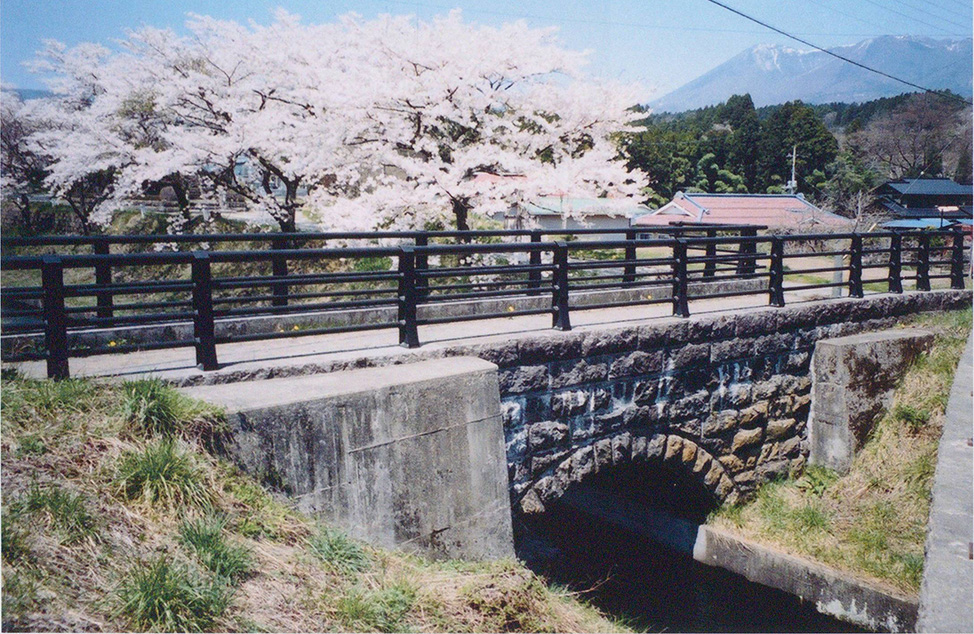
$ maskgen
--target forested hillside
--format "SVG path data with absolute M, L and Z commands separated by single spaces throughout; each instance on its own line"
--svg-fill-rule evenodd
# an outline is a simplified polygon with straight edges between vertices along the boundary
M 677 191 L 703 191 L 719 193 L 783 193 L 791 174 L 793 148 L 798 192 L 835 212 L 853 216 L 871 189 L 888 178 L 946 175 L 962 182 L 971 183 L 971 109 L 958 99 L 934 94 L 905 94 L 858 104 L 836 103 L 812 106 L 798 101 L 756 109 L 750 95 L 735 95 L 720 105 L 675 114 L 649 115 L 640 122 L 641 130 L 626 136 L 622 146 L 630 167 L 644 169 L 651 177 L 650 203 L 655 206 L 669 201 Z

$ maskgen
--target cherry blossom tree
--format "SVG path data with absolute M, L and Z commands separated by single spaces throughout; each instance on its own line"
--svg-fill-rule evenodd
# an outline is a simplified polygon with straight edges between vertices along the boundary
M 592 82 L 581 73 L 586 56 L 560 48 L 552 29 L 529 29 L 523 22 L 492 29 L 464 22 L 458 11 L 429 22 L 387 15 L 368 22 L 350 14 L 331 24 L 305 25 L 295 16 L 280 11 L 270 26 L 247 25 L 192 15 L 186 37 L 169 30 L 145 28 L 130 33 L 116 54 L 90 44 L 70 49 L 51 43 L 36 67 L 53 75 L 52 89 L 59 95 L 45 104 L 48 127 L 35 141 L 53 161 L 48 183 L 62 198 L 95 174 L 100 188 L 92 199 L 101 215 L 143 193 L 148 184 L 172 186 L 183 211 L 192 213 L 188 184 L 196 185 L 204 198 L 235 196 L 275 220 L 283 231 L 296 231 L 298 209 L 308 208 L 329 228 L 470 227 L 470 213 L 491 213 L 541 194 L 632 198 L 646 185 L 644 175 L 626 171 L 611 137 L 639 115 L 628 110 L 636 98 L 623 87 Z

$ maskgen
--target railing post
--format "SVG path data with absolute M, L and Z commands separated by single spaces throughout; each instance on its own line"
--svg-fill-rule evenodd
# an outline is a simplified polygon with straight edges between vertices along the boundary
M 625 264 L 622 283 L 631 283 L 635 281 L 636 267 L 635 263 L 636 257 L 636 246 L 625 246 Z M 633 241 L 636 239 L 637 231 L 633 229 L 627 229 L 625 235 L 626 241 Z
M 98 292 L 96 296 L 97 314 L 98 318 L 105 318 L 109 319 L 113 317 L 113 296 L 112 292 L 107 290 L 102 292 Z M 107 286 L 112 284 L 112 270 L 109 261 L 98 261 L 95 265 L 95 281 L 97 286 Z M 106 240 L 96 240 L 93 244 L 93 251 L 96 255 L 105 256 L 109 255 L 110 251 L 110 243 Z
M 424 299 L 429 296 L 429 279 L 421 276 L 416 276 L 416 288 L 417 298 Z M 424 272 L 428 270 L 428 256 L 425 252 L 421 252 L 415 255 L 415 270 Z M 414 242 L 416 247 L 424 247 L 428 246 L 428 237 L 425 233 L 416 236 Z
M 716 262 L 710 258 L 716 258 L 717 252 L 717 244 L 714 242 L 709 242 L 706 246 L 705 256 L 709 259 L 705 262 L 703 276 L 706 278 L 713 278 L 716 274 Z M 707 238 L 717 238 L 717 229 L 708 229 L 706 233 Z
M 553 328 L 558 330 L 567 331 L 571 330 L 569 310 L 569 293 L 568 248 L 566 242 L 556 242 L 553 257 L 553 294 L 552 298 L 553 320 Z
M 863 242 L 861 234 L 854 234 L 850 243 L 850 262 L 848 286 L 850 297 L 861 298 L 864 296 L 862 279 L 862 260 Z
M 903 293 L 902 280 L 902 237 L 898 232 L 890 237 L 890 251 L 888 277 L 888 292 L 900 294 Z
M 736 273 L 744 277 L 749 277 L 753 276 L 756 270 L 756 242 L 744 238 L 756 237 L 757 233 L 756 229 L 745 228 L 741 230 L 741 240 L 738 251 L 739 258 Z
M 685 240 L 681 239 L 675 239 L 673 243 L 673 268 L 672 293 L 673 315 L 683 317 L 689 317 L 688 300 L 688 289 L 687 276 L 688 272 L 687 259 L 687 244 Z
M 67 326 L 67 316 L 65 311 L 63 265 L 60 256 L 53 255 L 42 257 L 42 284 L 44 296 L 43 304 L 45 325 L 45 339 L 47 350 L 47 377 L 53 379 L 65 379 L 69 377 Z
M 398 296 L 399 304 L 398 312 L 399 344 L 408 348 L 415 348 L 420 346 L 417 324 L 417 308 L 418 294 L 416 270 L 416 255 L 414 246 L 404 244 L 400 249 L 398 270 L 399 274 Z
M 769 278 L 769 302 L 771 306 L 777 307 L 781 307 L 785 306 L 784 293 L 783 289 L 784 273 L 783 267 L 784 243 L 783 239 L 774 235 L 771 239 L 770 265 Z
M 193 286 L 194 334 L 197 365 L 204 371 L 211 371 L 218 369 L 218 363 L 216 349 L 214 314 L 212 296 L 212 275 L 210 257 L 207 252 L 199 251 L 193 251 L 191 269 Z
M 528 281 L 529 295 L 536 295 L 540 294 L 542 275 L 542 271 L 538 269 L 531 269 L 528 274 Z M 529 257 L 529 265 L 533 267 L 539 267 L 542 263 L 542 254 L 540 250 L 535 250 L 530 252 Z M 532 230 L 530 234 L 530 242 L 535 243 L 540 243 L 542 239 L 542 235 L 540 231 Z
M 964 237 L 962 231 L 955 230 L 952 237 L 951 262 L 950 278 L 952 289 L 964 289 L 965 285 L 963 268 L 964 262 Z
M 288 275 L 288 263 L 286 258 L 277 254 L 272 254 L 272 275 L 275 281 L 285 280 Z M 274 284 L 272 288 L 272 306 L 287 306 L 288 302 L 289 286 L 286 284 Z M 272 239 L 271 245 L 272 251 L 281 251 L 287 249 L 289 245 L 288 240 L 282 237 L 276 237 Z
M 930 253 L 930 240 L 929 235 L 922 232 L 919 236 L 919 242 L 917 254 L 917 290 L 930 291 L 929 265 Z

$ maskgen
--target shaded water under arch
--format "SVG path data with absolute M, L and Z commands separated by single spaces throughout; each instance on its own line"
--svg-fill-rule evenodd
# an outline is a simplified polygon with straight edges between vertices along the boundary
M 583 598 L 639 631 L 732 632 L 835 632 L 863 630 L 818 613 L 813 606 L 792 595 L 750 582 L 738 575 L 695 562 L 690 554 L 672 549 L 686 547 L 685 531 L 704 520 L 716 505 L 710 493 L 703 486 L 662 463 L 631 464 L 598 473 L 582 483 L 572 485 L 560 500 L 547 504 L 544 513 L 529 516 L 521 514 L 515 517 L 515 537 L 518 556 L 551 582 L 582 592 Z M 665 547 L 645 534 L 665 525 L 667 516 L 675 517 L 672 533 L 661 537 L 674 548 Z M 618 505 L 598 505 L 591 502 L 617 499 Z M 654 524 L 657 528 L 647 531 L 644 524 Z

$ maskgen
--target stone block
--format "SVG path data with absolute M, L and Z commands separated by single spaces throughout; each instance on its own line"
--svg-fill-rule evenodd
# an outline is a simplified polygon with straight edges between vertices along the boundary
M 671 367 L 678 370 L 683 369 L 689 369 L 696 366 L 709 365 L 710 357 L 710 348 L 709 344 L 688 344 L 675 348 L 670 349 L 669 356 Z
M 750 427 L 762 424 L 767 417 L 769 405 L 767 401 L 760 401 L 740 412 L 740 425 L 743 427 Z
M 658 394 L 661 381 L 659 378 L 650 378 L 636 381 L 633 388 L 633 401 L 638 405 L 643 406 L 655 404 Z
M 635 329 L 628 328 L 614 331 L 593 331 L 585 333 L 581 344 L 581 356 L 586 358 L 604 355 L 611 355 L 634 351 L 637 347 L 637 333 Z
M 618 465 L 627 463 L 631 460 L 632 439 L 629 433 L 624 432 L 613 437 L 612 442 L 612 463 Z
M 648 459 L 653 459 L 662 457 L 666 450 L 667 444 L 667 437 L 662 434 L 654 434 L 649 440 L 647 445 L 646 454 Z
M 777 419 L 768 422 L 766 428 L 767 439 L 773 441 L 779 440 L 787 436 L 792 435 L 796 432 L 797 421 L 791 417 L 786 419 Z
M 761 442 L 763 435 L 763 430 L 760 428 L 742 430 L 736 433 L 732 441 L 731 449 L 732 453 L 737 453 L 754 446 Z
M 617 359 L 611 364 L 608 374 L 609 380 L 652 374 L 661 372 L 663 364 L 663 354 L 660 350 L 647 352 L 637 350 Z
M 749 358 L 753 345 L 753 340 L 749 339 L 730 339 L 730 340 L 714 342 L 711 346 L 711 352 L 710 361 L 714 364 L 723 363 Z
M 569 429 L 568 425 L 562 423 L 549 421 L 547 422 L 535 423 L 528 426 L 528 436 L 530 449 L 532 452 L 543 451 L 566 444 L 569 438 Z
M 571 474 L 571 481 L 577 483 L 581 482 L 594 473 L 596 469 L 595 456 L 595 451 L 593 446 L 588 446 L 578 450 L 572 455 L 571 460 L 572 469 Z
M 735 410 L 722 410 L 705 419 L 702 424 L 702 436 L 709 437 L 721 434 L 735 429 L 739 426 L 740 420 L 739 413 Z
M 544 390 L 548 389 L 549 378 L 547 366 L 539 365 L 534 366 L 519 366 L 515 368 L 499 371 L 499 378 L 500 391 L 502 395 L 515 394 Z
M 674 435 L 669 435 L 666 440 L 665 451 L 663 457 L 665 462 L 675 463 L 681 461 L 683 446 L 683 439 Z
M 574 390 L 552 394 L 551 405 L 552 418 L 561 419 L 578 415 L 588 410 L 589 402 L 589 392 L 582 390 Z
M 526 366 L 581 358 L 583 334 L 571 332 L 566 333 L 554 333 L 522 339 L 518 341 L 519 364 Z
M 551 378 L 550 383 L 551 389 L 558 389 L 579 386 L 595 382 L 605 381 L 608 369 L 606 363 L 594 363 L 583 359 L 564 362 L 552 363 L 550 367 Z

